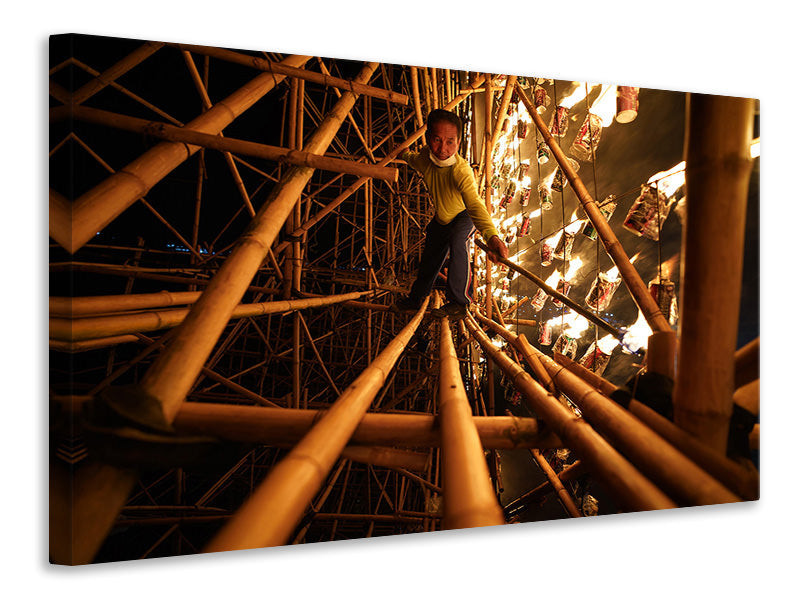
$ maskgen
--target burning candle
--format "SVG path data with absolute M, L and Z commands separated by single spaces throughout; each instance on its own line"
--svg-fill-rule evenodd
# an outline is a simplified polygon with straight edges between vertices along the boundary
M 530 219 L 526 214 L 523 218 L 517 234 L 519 238 L 528 234 Z
M 568 127 L 569 108 L 562 105 L 559 105 L 554 113 L 550 128 L 550 134 L 556 137 L 564 137 Z
M 623 223 L 624 228 L 639 236 L 644 236 L 654 240 L 658 240 L 661 227 L 668 215 L 672 202 L 668 202 L 666 196 L 654 186 L 648 185 L 642 185 L 640 194 L 631 207 Z
M 562 332 L 557 339 L 553 347 L 553 352 L 558 352 L 574 360 L 577 350 L 577 340 L 563 333 Z
M 617 96 L 617 108 L 616 121 L 620 123 L 627 123 L 632 121 L 637 117 L 639 103 L 638 99 L 639 87 L 619 86 Z
M 601 345 L 601 340 L 596 343 L 593 341 L 583 356 L 578 361 L 581 365 L 599 375 L 604 372 L 611 358 L 611 352 L 604 351 Z M 613 346 L 611 350 L 613 353 Z
M 592 113 L 588 113 L 586 118 L 581 126 L 577 135 L 570 149 L 570 153 L 579 160 L 586 161 L 592 161 L 594 153 L 598 146 L 603 126 L 602 118 Z
M 543 140 L 537 141 L 537 160 L 539 164 L 545 164 L 549 161 L 550 157 L 550 150 L 548 144 Z
M 522 188 L 520 195 L 520 207 L 527 207 L 529 203 L 530 193 L 531 192 L 530 188 Z
M 565 176 L 560 164 L 554 175 L 553 180 L 551 185 L 551 189 L 556 191 L 563 192 L 565 180 Z M 567 157 L 567 160 L 574 171 L 576 172 L 580 169 L 580 164 L 575 160 L 571 158 Z
M 534 90 L 534 105 L 536 112 L 540 114 L 544 113 L 546 109 L 550 103 L 550 98 L 545 88 L 540 85 L 537 85 Z
M 552 191 L 550 186 L 547 182 L 543 182 L 538 185 L 537 189 L 539 197 L 540 202 L 540 206 L 542 210 L 548 210 L 552 209 L 553 205 L 552 198 Z
M 544 322 L 539 324 L 538 339 L 539 344 L 545 346 L 549 346 L 552 342 L 552 325 L 548 322 Z
M 556 287 L 556 291 L 560 293 L 565 296 L 567 296 L 571 286 L 567 280 L 563 278 L 560 278 Z M 553 300 L 553 304 L 558 307 L 563 306 L 563 302 L 554 297 Z
M 613 214 L 617 206 L 616 197 L 613 193 L 607 197 L 598 208 L 607 222 Z M 597 237 L 597 233 L 591 221 L 587 221 L 582 233 L 591 240 L 595 240 Z
M 621 278 L 615 277 L 619 270 L 615 267 L 607 272 L 599 273 L 585 299 L 585 303 L 591 308 L 597 311 L 606 310 L 610 302 L 611 298 L 621 282 Z
M 666 277 L 662 279 L 656 278 L 649 282 L 649 291 L 651 295 L 656 302 L 661 312 L 671 325 L 674 325 L 677 321 L 678 314 L 677 301 L 675 290 L 675 283 Z
M 531 301 L 531 305 L 534 311 L 537 312 L 542 309 L 548 297 L 547 293 L 540 288 L 533 297 Z
M 542 266 L 549 266 L 552 262 L 554 250 L 556 244 L 559 239 L 555 236 L 543 242 L 541 246 L 540 251 L 541 262 Z M 560 237 L 560 233 L 556 235 Z

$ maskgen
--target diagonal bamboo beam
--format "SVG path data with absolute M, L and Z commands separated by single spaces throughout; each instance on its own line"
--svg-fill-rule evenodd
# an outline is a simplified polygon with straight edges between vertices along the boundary
M 494 492 L 486 460 L 474 422 L 462 379 L 458 360 L 453 343 L 449 320 L 444 316 L 440 321 L 440 331 L 439 418 L 441 423 L 442 449 L 443 496 L 444 502 L 442 528 L 449 529 L 500 525 L 506 523 Z
M 198 146 L 189 146 L 176 142 L 162 142 L 125 167 L 73 201 L 71 219 L 68 225 L 59 222 L 55 228 L 51 225 L 50 235 L 70 253 L 76 252 L 96 234 L 175 168 L 200 149 Z M 277 85 L 284 77 L 265 72 L 189 123 L 186 127 L 204 133 L 215 134 L 220 132 L 236 118 Z M 305 56 L 290 56 L 282 62 L 292 66 L 304 64 L 310 57 Z M 72 234 L 64 236 L 64 228 Z
M 282 461 L 275 466 L 249 499 L 203 550 L 210 552 L 284 545 L 309 504 L 321 486 L 391 370 L 421 322 L 428 303 L 427 299 L 411 320 L 337 400 L 322 418 Z
M 558 499 L 565 511 L 569 516 L 574 518 L 583 516 L 580 510 L 578 509 L 572 496 L 564 486 L 560 478 L 538 449 L 532 449 L 531 452 L 536 462 L 545 475 L 550 485 L 557 494 Z
M 292 77 L 319 84 L 324 86 L 337 88 L 361 95 L 385 99 L 392 102 L 404 105 L 408 103 L 408 96 L 393 91 L 373 87 L 359 81 L 339 78 L 310 71 L 290 65 L 271 61 L 221 48 L 197 45 L 181 44 L 176 43 L 171 45 L 189 51 L 209 56 L 225 61 L 247 66 L 274 74 Z
M 579 457 L 612 494 L 629 510 L 653 510 L 678 507 L 675 503 L 639 471 L 608 442 L 584 420 L 578 417 L 532 378 L 527 372 L 496 347 L 468 314 L 465 325 L 481 347 L 504 372 L 531 407 Z
M 88 107 L 56 107 L 50 111 L 51 120 L 57 120 L 69 117 L 78 120 L 96 123 L 128 131 L 135 132 L 173 142 L 179 142 L 220 151 L 226 154 L 235 153 L 293 165 L 305 166 L 359 176 L 374 177 L 393 183 L 397 181 L 398 168 L 373 165 L 319 155 L 304 151 L 253 142 L 203 133 L 157 121 L 152 121 Z M 249 199 L 246 199 L 251 216 L 255 214 Z
M 624 249 L 580 178 L 569 163 L 566 156 L 518 82 L 514 87 L 532 119 L 575 192 L 587 216 L 594 226 L 607 253 L 614 263 L 639 309 L 654 332 L 671 332 L 672 329 L 625 252 Z
M 124 74 L 142 62 L 158 50 L 164 46 L 164 42 L 147 41 L 141 46 L 101 73 L 97 75 L 95 79 L 85 84 L 72 94 L 72 103 L 76 105 L 81 104 L 103 89 Z

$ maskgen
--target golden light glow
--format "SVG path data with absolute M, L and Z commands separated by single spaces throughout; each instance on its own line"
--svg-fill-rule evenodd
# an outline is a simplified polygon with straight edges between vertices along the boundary
M 664 194 L 668 198 L 672 197 L 675 193 L 685 182 L 685 172 L 686 162 L 682 161 L 669 170 L 656 173 L 647 181 L 647 184 L 656 183 L 658 190 Z
M 597 341 L 597 346 L 605 355 L 610 355 L 616 347 L 620 344 L 619 340 L 615 338 L 611 333 L 602 338 Z
M 570 261 L 568 270 L 564 278 L 567 281 L 569 281 L 574 278 L 574 277 L 583 264 L 583 262 L 579 256 Z
M 598 84 L 592 84 L 586 85 L 579 83 L 576 89 L 558 103 L 559 106 L 562 106 L 568 109 L 572 108 L 578 102 L 586 98 L 588 94 Z
M 646 349 L 649 336 L 652 335 L 652 330 L 648 324 L 642 312 L 640 311 L 636 322 L 627 330 L 623 337 L 623 344 L 630 352 L 635 352 L 643 348 Z
M 598 98 L 592 103 L 589 112 L 599 117 L 602 123 L 603 127 L 608 127 L 614 122 L 614 118 L 616 114 L 616 106 L 617 86 L 613 85 L 604 85 Z

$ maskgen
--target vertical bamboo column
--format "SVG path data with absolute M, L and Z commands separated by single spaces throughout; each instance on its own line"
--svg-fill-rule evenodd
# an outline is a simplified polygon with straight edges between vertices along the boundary
M 200 148 L 177 142 L 162 142 L 75 200 L 71 205 L 72 211 L 60 217 L 69 219 L 66 226 L 59 223 L 51 224 L 51 233 L 56 241 L 71 253 L 76 252 L 99 231 L 142 196 L 155 184 Z M 185 128 L 204 133 L 218 134 L 238 116 L 246 110 L 283 80 L 283 76 L 264 72 L 188 124 Z M 280 63 L 295 67 L 301 66 L 308 60 L 309 56 L 290 56 Z M 61 233 L 66 229 L 70 233 L 66 237 Z
M 365 414 L 370 404 L 413 335 L 422 319 L 428 304 L 428 298 L 411 320 L 337 400 L 333 405 L 282 461 L 275 466 L 249 499 L 203 551 L 210 552 L 277 546 L 285 544 L 309 504 L 326 479 L 330 471 Z
M 413 101 L 417 126 L 418 128 L 424 126 L 424 120 L 421 107 L 419 87 L 418 72 L 417 67 L 413 66 L 410 69 L 410 75 Z
M 750 99 L 696 94 L 690 94 L 687 101 L 686 150 L 686 218 L 682 239 L 681 298 L 678 369 L 673 398 L 675 423 L 724 455 L 726 451 L 729 419 L 732 413 L 735 360 L 743 260 L 745 222 L 749 180 L 752 164 L 750 154 L 755 100 Z
M 670 332 L 671 328 L 640 276 L 631 263 L 621 244 L 580 178 L 567 160 L 566 156 L 550 133 L 549 129 L 517 81 L 515 87 L 519 96 L 536 126 L 571 185 L 587 216 L 593 224 L 608 255 L 612 259 L 634 300 L 654 332 Z
M 504 524 L 504 517 L 493 491 L 488 469 L 479 436 L 474 423 L 462 379 L 458 360 L 452 340 L 449 319 L 445 317 L 440 320 L 440 349 L 439 416 L 441 427 L 442 447 L 443 497 L 444 502 L 442 528 L 449 529 L 486 526 Z
M 141 383 L 142 389 L 161 402 L 166 419 L 171 421 L 228 321 L 233 309 L 241 298 L 294 205 L 313 172 L 310 167 L 291 167 L 275 187 L 254 219 L 251 225 L 190 312 L 172 341 L 149 369 Z M 309 140 L 307 147 L 310 152 L 322 154 L 335 136 L 345 117 L 355 104 L 356 95 L 347 91 L 337 102 Z M 354 81 L 360 83 L 366 82 L 377 67 L 377 63 L 371 63 L 364 67 Z

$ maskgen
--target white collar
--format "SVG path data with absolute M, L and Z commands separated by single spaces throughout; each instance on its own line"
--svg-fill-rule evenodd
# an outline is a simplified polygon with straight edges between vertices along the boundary
M 437 158 L 429 149 L 429 156 L 434 165 L 441 167 L 453 166 L 456 162 L 456 154 L 454 154 L 447 159 L 443 161 Z

